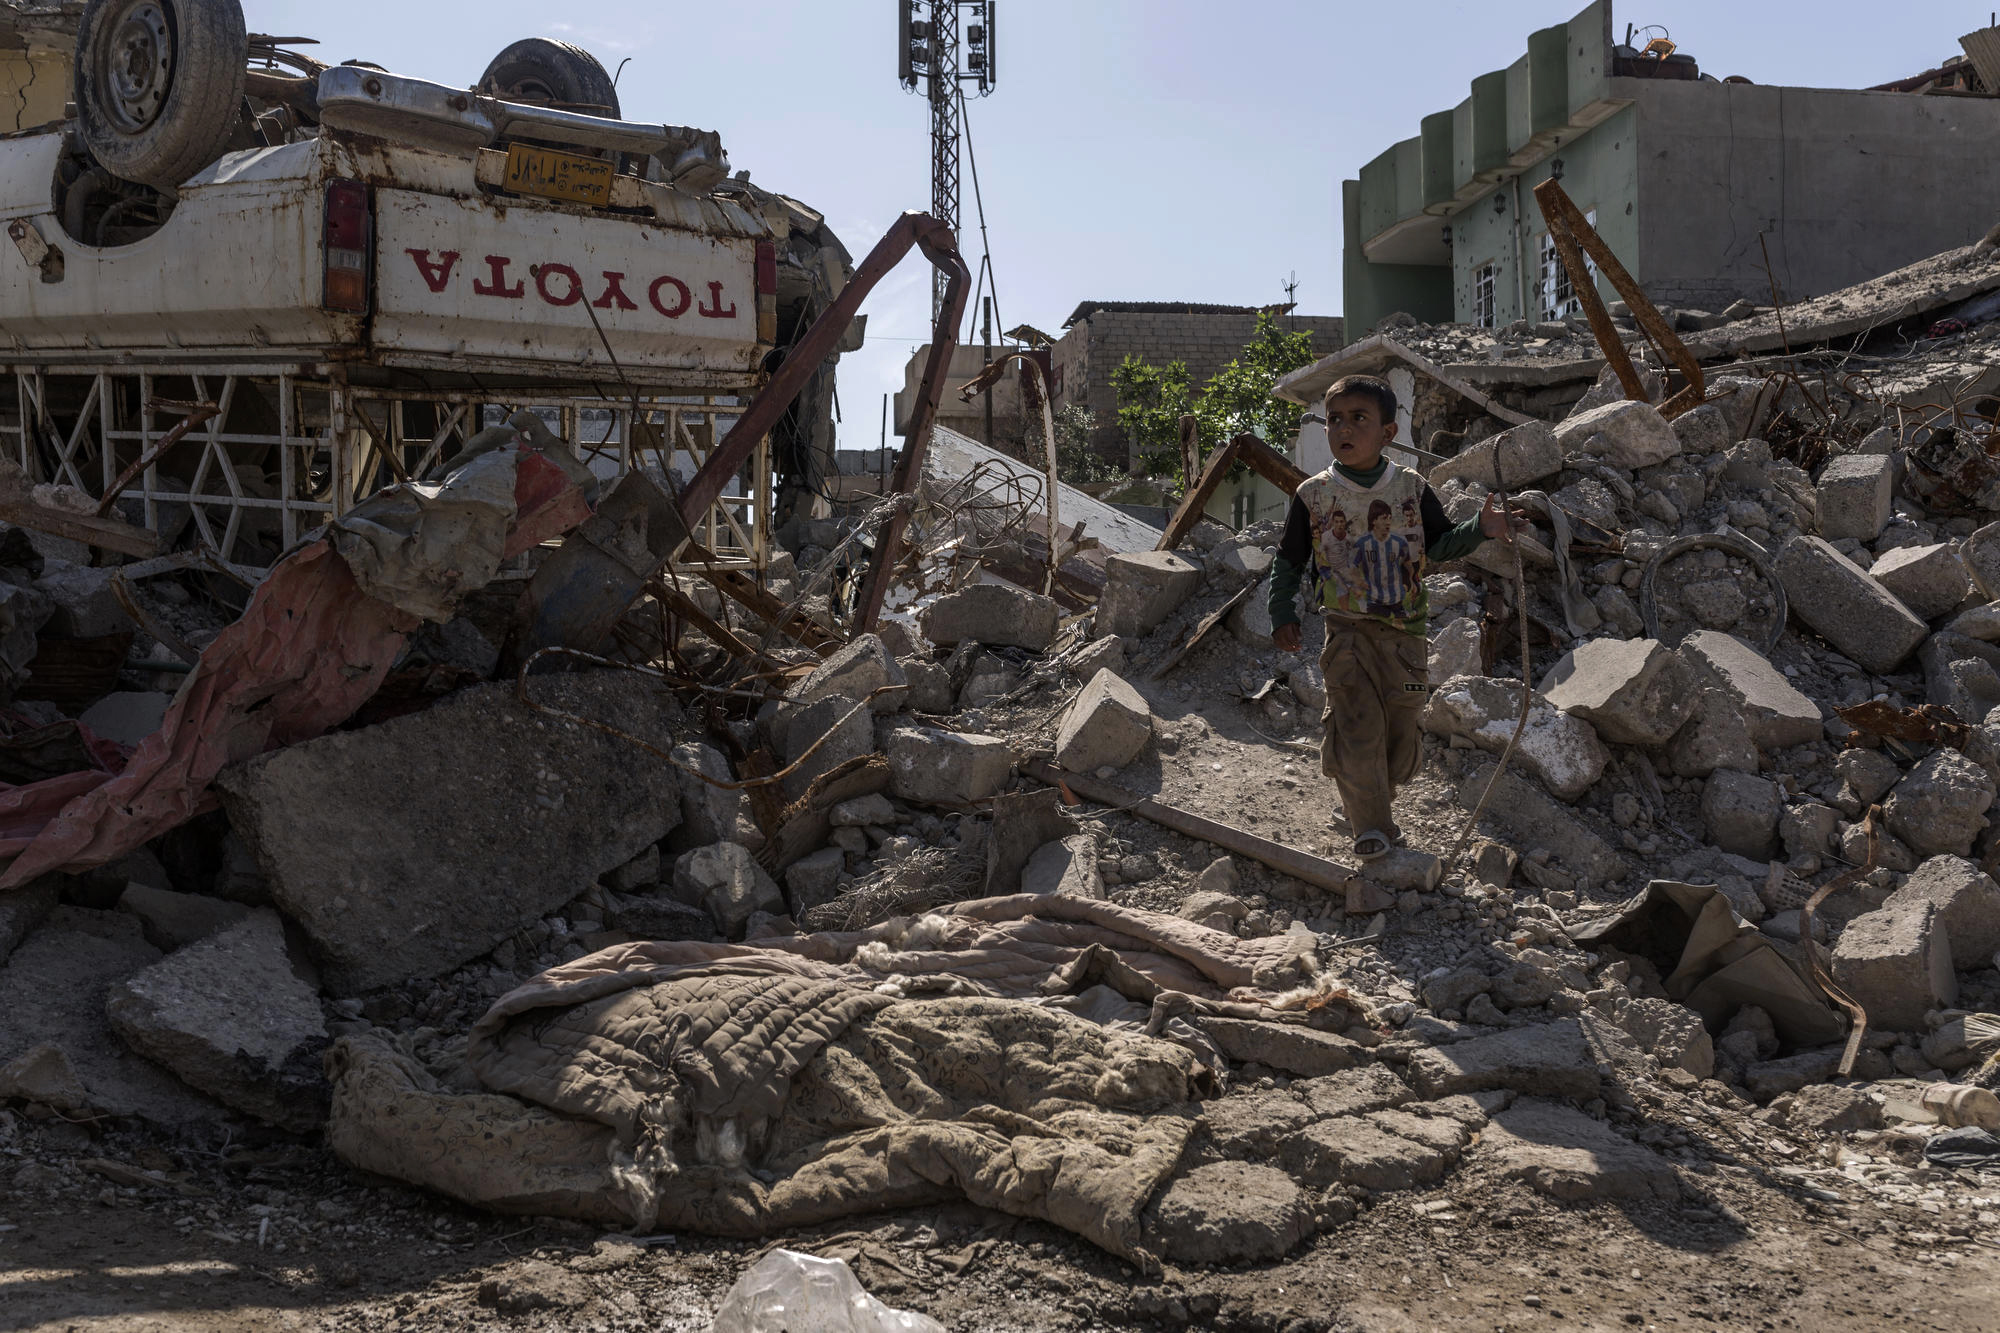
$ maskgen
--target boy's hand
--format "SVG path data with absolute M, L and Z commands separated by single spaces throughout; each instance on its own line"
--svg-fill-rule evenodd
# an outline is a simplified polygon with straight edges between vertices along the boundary
M 1480 531 L 1488 538 L 1511 541 L 1515 534 L 1526 531 L 1529 526 L 1529 518 L 1526 510 L 1510 502 L 1503 511 L 1496 495 L 1489 494 L 1482 508 L 1480 519 Z
M 1276 627 L 1273 631 L 1273 642 L 1278 649 L 1286 653 L 1293 653 L 1299 651 L 1302 645 L 1302 633 L 1300 624 L 1296 622 Z

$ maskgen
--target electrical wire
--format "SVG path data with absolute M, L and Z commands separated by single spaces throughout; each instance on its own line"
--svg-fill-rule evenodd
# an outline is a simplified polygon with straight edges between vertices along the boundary
M 981 235 L 982 253 L 979 278 L 972 299 L 967 308 L 969 312 L 978 310 L 978 297 L 982 288 L 991 295 L 995 321 L 1005 327 L 992 266 L 987 222 L 984 210 L 974 144 L 962 86 L 955 90 L 960 123 L 975 196 L 975 206 Z

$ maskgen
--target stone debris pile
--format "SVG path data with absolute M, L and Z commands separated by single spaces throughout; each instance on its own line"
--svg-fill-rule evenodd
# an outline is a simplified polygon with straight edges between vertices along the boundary
M 0 1100 L 28 1115 L 197 1135 L 248 1119 L 280 1134 L 319 1135 L 369 1171 L 396 1170 L 384 1105 L 454 1144 L 471 1098 L 506 1123 L 523 1174 L 595 1156 L 564 1183 L 410 1170 L 412 1182 L 487 1206 L 643 1226 L 676 1171 L 776 1179 L 781 1127 L 828 1111 L 791 1100 L 829 1042 L 862 1068 L 895 1045 L 850 1035 L 913 1023 L 991 1023 L 1085 1058 L 1098 1084 L 1044 1088 L 1081 1162 L 1142 1124 L 1148 1188 L 1076 1231 L 1135 1265 L 1273 1262 L 1399 1193 L 1511 1187 L 1563 1202 L 1650 1201 L 1727 1219 L 1717 1186 L 1763 1188 L 1767 1170 L 1819 1200 L 1914 1208 L 1971 1228 L 1986 1200 L 1922 1184 L 1947 1131 L 2000 1127 L 1974 1092 L 2000 1085 L 2000 596 L 2000 512 L 1919 482 L 1947 431 L 1987 449 L 1992 416 L 1947 414 L 1725 363 L 1709 374 L 1707 402 L 1671 420 L 1604 380 L 1550 421 L 1475 424 L 1430 479 L 1455 521 L 1503 486 L 1541 517 L 1523 544 L 1525 587 L 1501 547 L 1429 572 L 1432 683 L 1423 774 L 1401 797 L 1408 845 L 1358 871 L 1325 854 L 1347 831 L 1313 752 L 1328 690 L 1315 651 L 1277 653 L 1262 602 L 1277 527 L 1195 524 L 1178 549 L 1100 553 L 1055 596 L 1019 582 L 1020 550 L 992 551 L 863 625 L 840 570 L 882 515 L 797 521 L 760 594 L 735 603 L 711 587 L 635 606 L 612 635 L 539 665 L 520 650 L 518 608 L 563 524 L 492 556 L 490 578 L 399 622 L 400 646 L 347 714 L 229 751 L 191 791 L 185 818 L 110 855 L 72 858 L 0 895 Z M 164 652 L 216 642 L 244 590 L 192 568 L 141 587 L 12 528 L 0 533 L 10 780 L 104 779 L 180 725 L 203 671 L 163 709 Z M 504 1046 L 503 1016 L 538 1007 L 550 1034 L 613 1018 L 669 1072 L 636 1111 L 597 1121 L 552 1093 L 578 1065 L 502 1080 L 480 1051 Z M 746 1071 L 730 1007 L 814 1014 L 814 1039 Z M 90 696 L 32 697 L 83 673 L 81 644 L 111 637 L 119 650 Z M 601 1171 L 608 1145 L 643 1158 L 644 1206 Z M 1064 1224 L 1061 1208 L 987 1184 L 979 1202 Z M 423 581 L 342 553 L 375 597 Z M 1442 860 L 1473 810 L 1482 814 L 1462 856 Z M 970 1112 L 953 1133 L 1001 1133 Z M 760 1216 L 795 1217 L 772 1190 Z

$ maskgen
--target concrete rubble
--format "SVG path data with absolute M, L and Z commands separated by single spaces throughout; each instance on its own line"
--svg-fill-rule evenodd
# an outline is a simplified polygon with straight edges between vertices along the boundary
M 1939 1123 L 1907 1108 L 1906 1084 L 2000 1083 L 1981 1025 L 1999 1006 L 2000 516 L 1911 487 L 1936 426 L 1906 427 L 1883 404 L 1847 399 L 1830 428 L 1787 386 L 1721 362 L 1715 399 L 1671 419 L 1606 380 L 1525 425 L 1481 418 L 1430 479 L 1459 520 L 1497 490 L 1541 489 L 1563 521 L 1537 523 L 1519 587 L 1508 555 L 1425 569 L 1433 610 L 1421 770 L 1395 807 L 1404 845 L 1363 865 L 1316 754 L 1327 691 L 1315 615 L 1297 655 L 1273 647 L 1264 593 L 1279 525 L 1187 524 L 1177 550 L 1043 551 L 1017 535 L 957 567 L 930 549 L 872 622 L 822 568 L 867 516 L 813 517 L 766 583 L 803 599 L 802 622 L 753 594 L 701 603 L 641 660 L 639 629 L 669 623 L 664 603 L 633 610 L 587 668 L 519 670 L 513 597 L 462 609 L 431 638 L 490 648 L 409 667 L 352 716 L 228 763 L 167 832 L 0 894 L 0 1103 L 151 1132 L 312 1136 L 364 1082 L 354 1053 L 372 1042 L 407 1064 L 394 1103 L 441 1125 L 454 1098 L 476 1096 L 515 1159 L 546 1169 L 536 1144 L 605 1149 L 602 1133 L 493 1086 L 463 1061 L 467 1036 L 502 998 L 563 980 L 660 965 L 647 946 L 695 946 L 748 975 L 807 974 L 862 931 L 866 958 L 944 956 L 1013 899 L 1042 948 L 1083 948 L 1021 999 L 983 992 L 994 957 L 872 979 L 866 1002 L 935 1004 L 960 1015 L 1023 1004 L 1123 1053 L 1091 1096 L 1122 1107 L 1162 1077 L 1157 1041 L 1188 1095 L 1148 1120 L 1161 1184 L 1139 1204 L 1129 1253 L 1192 1271 L 1281 1262 L 1395 1207 L 1430 1220 L 1461 1196 L 1719 1213 L 1768 1170 L 1807 1172 L 1826 1195 L 1896 1199 Z M 87 701 L 15 700 L 5 756 L 20 783 L 115 768 L 175 717 L 156 670 L 131 670 Z M 149 632 L 129 620 L 93 567 L 53 561 L 11 583 L 48 605 L 16 656 L 31 683 L 37 642 Z M 573 1180 L 536 1195 L 535 1209 L 607 1226 L 631 1220 Z M 1103 912 L 1145 912 L 1167 942 L 1138 962 L 1103 944 Z M 1698 912 L 1655 909 L 1631 937 L 1596 933 L 1661 885 L 1706 896 Z M 1215 942 L 1255 949 L 1258 963 L 1210 976 L 1191 960 Z M 1817 963 L 1868 1020 L 1850 1060 L 1844 1009 L 1813 980 Z M 726 1144 L 755 1178 L 768 1142 Z M 687 1129 L 675 1151 L 725 1151 Z

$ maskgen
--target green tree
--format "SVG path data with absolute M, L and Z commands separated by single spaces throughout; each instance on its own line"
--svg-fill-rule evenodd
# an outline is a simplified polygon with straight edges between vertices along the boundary
M 1128 355 L 1112 376 L 1112 385 L 1116 394 L 1118 423 L 1136 452 L 1141 468 L 1152 474 L 1180 472 L 1180 418 L 1192 411 L 1190 376 L 1184 363 L 1176 360 L 1157 367 Z
M 1125 470 L 1095 451 L 1092 440 L 1095 427 L 1095 415 L 1080 404 L 1072 404 L 1054 411 L 1053 418 L 1056 440 L 1058 478 L 1063 482 L 1073 485 L 1115 480 L 1125 475 Z M 1028 461 L 1040 467 L 1044 458 L 1039 415 L 1031 414 L 1029 428 L 1031 439 Z
M 1280 448 L 1296 435 L 1304 407 L 1271 397 L 1271 390 L 1280 378 L 1315 361 L 1311 331 L 1288 332 L 1270 312 L 1258 312 L 1251 339 L 1241 352 L 1197 390 L 1192 389 L 1185 363 L 1175 361 L 1157 367 L 1129 355 L 1111 377 L 1117 395 L 1119 424 L 1136 450 L 1141 466 L 1151 473 L 1175 475 L 1184 490 L 1193 479 L 1182 475 L 1179 418 L 1190 413 L 1196 417 L 1200 456 L 1204 459 L 1236 434 L 1249 432 Z
M 1271 397 L 1272 387 L 1285 375 L 1314 362 L 1311 331 L 1287 332 L 1270 312 L 1258 312 L 1253 335 L 1241 354 L 1216 373 L 1204 386 L 1193 410 L 1200 424 L 1201 451 L 1204 458 L 1235 435 L 1250 431 L 1275 447 L 1281 447 L 1296 435 L 1305 407 Z

